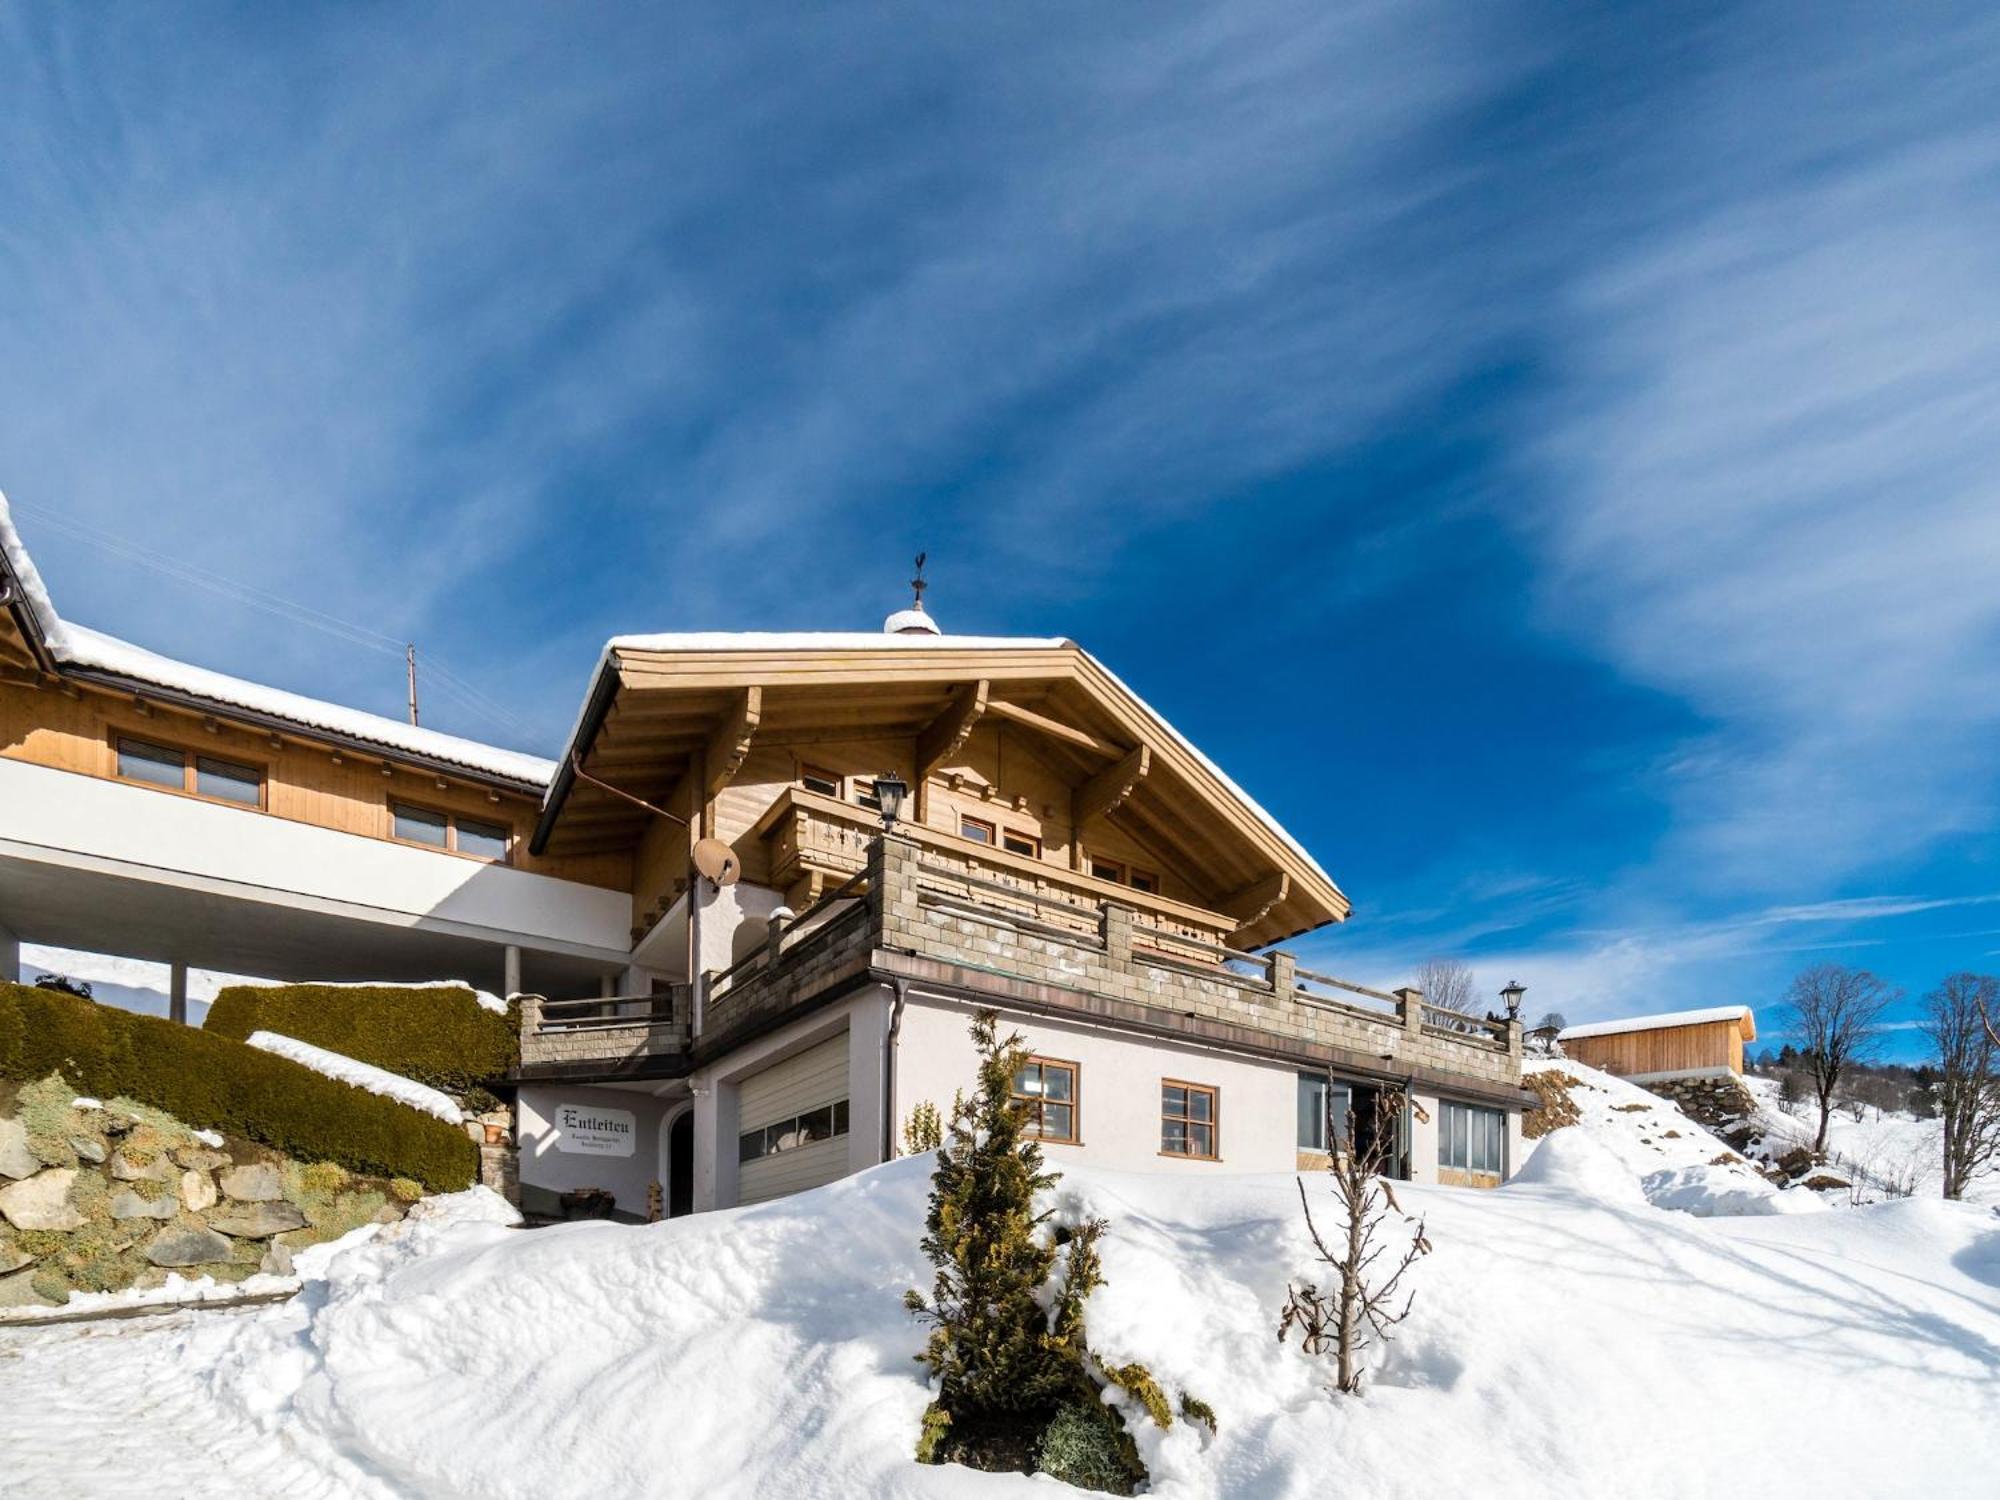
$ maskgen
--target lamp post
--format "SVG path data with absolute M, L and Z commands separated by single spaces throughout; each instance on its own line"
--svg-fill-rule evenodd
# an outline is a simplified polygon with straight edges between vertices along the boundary
M 882 827 L 885 833 L 891 831 L 899 816 L 908 791 L 908 786 L 894 771 L 881 773 L 875 780 L 874 788 L 880 807 Z
M 1508 1019 L 1515 1021 L 1519 1019 L 1522 1001 L 1525 994 L 1525 987 L 1515 980 L 1511 980 L 1499 992 L 1505 1006 Z

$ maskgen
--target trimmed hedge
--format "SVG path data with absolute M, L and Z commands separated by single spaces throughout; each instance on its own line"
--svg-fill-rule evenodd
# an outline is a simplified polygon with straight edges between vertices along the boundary
M 0 1077 L 26 1081 L 60 1073 L 84 1093 L 103 1098 L 123 1095 L 195 1125 L 247 1137 L 296 1158 L 331 1161 L 370 1175 L 411 1178 L 438 1192 L 464 1189 L 477 1179 L 478 1149 L 463 1130 L 391 1100 L 320 1075 L 301 1065 L 204 1030 L 111 1008 L 58 992 L 0 982 Z
M 481 1007 L 470 989 L 300 984 L 274 987 L 234 986 L 221 990 L 208 1013 L 203 1029 L 241 1041 L 257 1030 L 274 1032 L 362 1061 L 461 1098 L 473 1089 L 509 1076 L 519 1063 L 519 1002 L 511 1002 L 503 1014 Z

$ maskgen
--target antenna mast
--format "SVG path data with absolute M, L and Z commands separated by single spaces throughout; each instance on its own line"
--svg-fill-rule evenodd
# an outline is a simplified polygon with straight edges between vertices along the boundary
M 406 645 L 406 655 L 408 690 L 408 704 L 409 722 L 414 727 L 419 725 L 416 667 L 416 649 L 413 643 Z

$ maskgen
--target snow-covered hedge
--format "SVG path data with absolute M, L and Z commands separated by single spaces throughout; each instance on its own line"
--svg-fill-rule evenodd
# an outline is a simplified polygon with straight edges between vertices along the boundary
M 512 1004 L 497 1012 L 484 1005 L 472 988 L 425 985 L 302 984 L 283 986 L 230 986 L 219 991 L 203 1029 L 244 1042 L 259 1030 L 290 1037 L 458 1097 L 509 1074 L 519 1061 L 518 1008 Z
M 195 1124 L 243 1136 L 307 1161 L 330 1161 L 369 1175 L 411 1178 L 434 1191 L 462 1190 L 477 1178 L 478 1150 L 463 1131 L 391 1099 L 358 1090 L 290 1060 L 208 1031 L 104 1006 L 61 992 L 0 983 L 0 1077 L 26 1081 L 59 1073 L 87 1095 L 106 1099 L 123 1095 Z
M 461 1124 L 464 1117 L 459 1107 L 447 1094 L 379 1068 L 290 1037 L 259 1030 L 246 1039 L 250 1047 L 287 1058 L 324 1076 L 379 1096 L 392 1099 L 451 1124 Z

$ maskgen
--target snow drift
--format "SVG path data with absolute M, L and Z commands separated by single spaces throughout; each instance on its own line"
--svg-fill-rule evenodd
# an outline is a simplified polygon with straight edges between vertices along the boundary
M 1421 1264 L 1415 1308 L 1362 1400 L 1328 1398 L 1321 1369 L 1272 1334 L 1287 1278 L 1310 1268 L 1292 1177 L 1182 1179 L 1071 1168 L 1058 1192 L 1112 1224 L 1103 1251 L 1109 1282 L 1087 1309 L 1091 1344 L 1213 1404 L 1220 1431 L 1135 1424 L 1158 1496 L 1782 1495 L 1986 1494 L 2000 1446 L 2000 1220 L 1965 1205 L 1911 1202 L 1800 1217 L 1696 1218 L 1647 1205 L 1604 1145 L 1577 1131 L 1550 1137 L 1519 1182 L 1496 1192 L 1404 1187 L 1404 1206 L 1427 1217 L 1436 1252 Z M 897 1299 L 928 1276 L 917 1250 L 930 1158 L 907 1159 L 788 1200 L 646 1227 L 581 1224 L 529 1233 L 446 1217 L 342 1250 L 297 1302 L 258 1313 L 183 1315 L 165 1329 L 129 1325 L 108 1336 L 0 1334 L 0 1401 L 40 1414 L 10 1433 L 8 1483 L 71 1496 L 129 1494 L 135 1476 L 166 1492 L 550 1499 L 634 1494 L 746 1496 L 1053 1496 L 1049 1481 L 916 1466 L 909 1456 L 928 1395 L 914 1357 L 921 1338 Z M 105 1389 L 145 1389 L 147 1400 L 108 1408 Z

